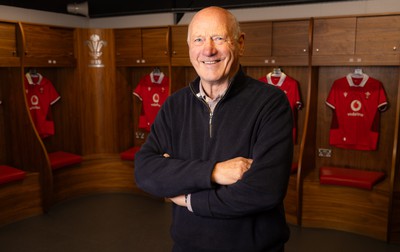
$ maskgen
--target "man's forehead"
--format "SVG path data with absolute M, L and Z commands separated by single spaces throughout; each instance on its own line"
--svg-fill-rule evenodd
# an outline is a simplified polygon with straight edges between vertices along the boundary
M 226 26 L 221 25 L 205 24 L 203 25 L 194 25 L 191 27 L 190 34 L 192 36 L 211 36 L 220 35 L 224 36 L 228 34 L 228 30 Z
M 206 37 L 223 36 L 227 36 L 227 33 L 226 32 L 222 32 L 214 31 L 216 32 L 210 31 L 206 31 L 208 32 L 195 32 L 191 33 L 191 37 Z

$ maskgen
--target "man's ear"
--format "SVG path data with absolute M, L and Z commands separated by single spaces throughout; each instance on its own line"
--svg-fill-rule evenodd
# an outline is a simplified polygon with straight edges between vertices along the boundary
M 238 39 L 239 50 L 239 54 L 241 57 L 244 53 L 244 47 L 245 43 L 244 38 L 245 34 L 243 33 L 241 33 Z

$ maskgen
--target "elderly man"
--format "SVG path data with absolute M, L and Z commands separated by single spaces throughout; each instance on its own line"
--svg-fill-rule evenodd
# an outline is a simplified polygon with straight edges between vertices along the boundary
M 173 251 L 193 252 L 198 251 L 236 251 L 240 252 L 283 251 L 285 242 L 289 239 L 289 230 L 286 223 L 283 202 L 287 189 L 293 152 L 292 129 L 292 112 L 285 94 L 277 88 L 258 81 L 245 75 L 240 66 L 239 59 L 244 50 L 244 36 L 235 17 L 227 10 L 217 7 L 208 7 L 195 14 L 188 28 L 188 41 L 190 60 L 199 77 L 187 87 L 171 95 L 159 112 L 148 137 L 135 159 L 135 175 L 138 186 L 153 195 L 170 198 L 173 203 L 173 219 L 171 234 L 174 241 Z

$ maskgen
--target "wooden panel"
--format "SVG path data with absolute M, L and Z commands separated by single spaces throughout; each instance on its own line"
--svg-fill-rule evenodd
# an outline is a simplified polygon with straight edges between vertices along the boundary
M 25 58 L 24 63 L 23 63 L 25 67 L 61 67 L 63 66 L 68 67 L 76 65 L 76 59 L 71 57 L 54 57 L 38 56 L 36 57 L 29 57 Z
M 356 17 L 350 17 L 348 18 L 318 19 L 314 20 L 313 43 L 313 50 L 312 54 L 317 56 L 322 55 L 353 55 L 355 52 L 355 44 L 356 22 Z
M 118 109 L 117 112 L 117 120 L 118 142 L 119 152 L 126 150 L 134 145 L 134 124 L 133 103 L 134 95 L 133 97 L 134 84 L 132 80 L 132 75 L 129 68 L 123 67 L 118 67 L 116 70 L 116 94 L 118 98 L 116 101 Z
M 313 227 L 335 229 L 365 235 L 377 239 L 385 241 L 387 233 L 387 220 L 389 197 L 387 193 L 337 186 L 322 186 L 317 182 L 309 182 L 304 184 L 303 195 L 303 206 L 302 225 L 305 227 Z
M 158 63 L 166 62 L 167 64 L 169 61 L 169 45 L 168 38 L 169 30 L 167 26 L 162 28 L 142 28 L 142 35 L 143 57 L 147 62 L 152 58 L 156 58 Z
M 180 89 L 185 87 L 198 76 L 194 68 L 190 66 L 191 67 L 174 67 L 171 74 L 171 93 L 173 93 L 179 90 Z
M 0 22 L 0 67 L 7 67 L 20 66 L 21 62 L 20 61 L 19 52 L 17 49 L 17 25 L 13 23 Z
M 117 66 L 167 66 L 169 63 L 169 27 L 161 27 L 159 28 L 143 28 L 121 29 L 117 29 L 114 31 L 115 35 Z
M 134 66 L 140 67 L 149 66 L 153 67 L 156 66 L 168 66 L 169 64 L 169 58 L 167 57 L 147 57 L 143 59 L 142 59 L 140 63 L 136 63 Z M 128 65 L 131 66 L 133 65 L 133 64 Z
M 16 25 L 11 23 L 8 23 L 0 22 L 0 57 L 16 57 L 17 55 L 16 31 Z
M 7 67 L 20 66 L 21 62 L 20 64 L 20 58 L 18 57 L 1 57 L 0 60 L 0 67 Z
M 8 94 L 6 85 L 0 85 L 0 140 L 1 138 L 0 145 L 0 164 L 5 164 L 9 163 L 8 157 L 9 159 L 10 155 L 8 155 L 9 147 L 10 142 L 11 143 L 12 139 L 10 135 L 8 133 L 9 128 L 8 124 L 9 118 L 6 116 L 8 115 L 6 107 L 3 105 L 7 104 L 6 102 L 8 98 L 7 94 Z M 5 81 L 7 80 L 2 79 L 1 82 Z M 2 74 L 2 71 L 0 71 L 0 74 Z
M 317 132 L 316 128 L 317 122 L 318 94 L 318 86 L 317 82 L 318 78 L 318 69 L 314 67 L 309 70 L 307 74 L 308 76 L 308 84 L 301 84 L 307 86 L 301 87 L 304 106 L 301 116 L 304 116 L 304 122 L 302 134 L 299 145 L 299 155 L 298 159 L 299 165 L 298 177 L 300 181 L 299 184 L 300 186 L 301 184 L 308 173 L 315 170 L 315 157 L 317 152 L 316 149 L 316 138 Z
M 93 33 L 99 35 L 100 39 L 106 41 L 107 45 L 103 47 L 101 60 L 105 67 L 90 67 L 90 61 L 89 48 L 83 43 L 78 43 L 79 60 L 78 67 L 78 73 L 80 85 L 78 89 L 73 92 L 78 95 L 77 106 L 83 108 L 80 113 L 81 117 L 82 135 L 82 155 L 98 153 L 114 153 L 118 152 L 118 147 L 116 122 L 117 108 L 116 96 L 115 63 L 114 52 L 115 52 L 113 31 L 109 29 L 79 29 L 77 33 L 78 38 L 77 41 L 87 41 Z
M 116 55 L 117 65 L 126 64 L 131 64 L 142 58 L 142 50 L 141 29 L 139 28 L 131 28 L 127 29 L 114 29 L 115 39 L 115 49 Z
M 25 179 L 21 181 L 18 181 L 0 185 L 0 226 L 4 225 L 44 213 L 43 212 L 41 197 L 41 193 L 39 181 L 39 173 L 28 173 Z
M 23 30 L 25 37 L 25 57 L 24 64 L 28 66 L 71 66 L 75 65 L 74 50 L 74 29 L 72 28 L 55 27 L 43 25 L 23 24 Z
M 356 49 L 356 54 L 365 54 L 369 55 L 374 54 L 378 55 L 383 54 L 399 54 L 400 38 L 400 16 L 381 16 L 377 17 L 361 17 L 357 18 L 357 26 Z
M 400 44 L 400 16 L 389 16 L 367 17 L 353 17 L 345 18 L 317 19 L 314 21 L 313 44 L 313 65 L 335 66 L 346 65 L 360 66 L 383 65 L 398 65 L 400 60 L 399 48 Z
M 240 60 L 241 65 L 244 66 L 252 66 L 256 67 L 261 66 L 276 66 L 275 62 L 274 60 L 272 64 L 269 58 L 261 57 L 241 57 Z M 245 47 L 246 49 L 246 46 Z
M 188 26 L 184 25 L 186 26 L 172 26 L 171 29 L 171 55 L 172 59 L 177 58 L 185 58 L 189 59 L 189 52 L 188 48 L 187 39 Z
M 308 64 L 308 56 L 304 55 L 300 55 L 302 56 L 271 56 L 267 58 L 263 57 L 241 57 L 240 61 L 243 66 L 252 66 L 256 67 L 263 66 L 271 66 L 275 67 L 282 66 L 307 66 Z
M 241 31 L 245 33 L 245 49 L 243 57 L 267 57 L 271 56 L 272 31 L 272 22 L 246 22 L 240 24 Z
M 389 241 L 395 243 L 400 244 L 400 192 L 396 191 L 393 195 L 392 205 L 391 220 L 389 232 L 390 232 L 389 237 Z M 399 180 L 397 177 L 397 181 Z
M 400 54 L 379 54 L 374 55 L 370 54 L 365 54 L 361 55 L 333 55 L 329 56 L 323 55 L 314 55 L 312 58 L 312 65 L 321 66 L 344 66 L 342 65 L 349 66 L 385 66 L 398 65 L 400 61 Z
M 191 67 L 192 65 L 188 56 L 188 58 L 182 58 L 172 57 L 171 60 L 171 66 L 187 66 Z
M 295 149 L 293 158 L 294 162 L 298 162 L 301 142 L 303 137 L 305 121 L 305 113 L 307 109 L 307 105 L 306 102 L 307 100 L 309 76 L 306 67 L 283 67 L 282 69 L 286 74 L 290 76 L 298 82 L 300 95 L 301 100 L 303 105 L 301 109 L 297 111 L 297 119 L 295 122 L 297 125 L 297 138 L 294 147 Z
M 273 56 L 272 58 L 274 61 L 274 63 L 270 65 L 281 66 L 308 66 L 309 62 L 309 58 L 307 54 L 307 53 L 303 55 L 297 55 L 277 56 Z
M 297 181 L 296 175 L 291 175 L 289 181 L 288 189 L 287 194 L 284 200 L 285 211 L 287 220 L 289 224 L 297 225 L 298 223 L 297 217 L 298 213 L 298 209 L 297 208 L 298 204 L 297 189 Z
M 300 21 L 291 21 L 273 22 L 272 39 L 272 55 L 277 56 L 295 56 L 293 55 L 306 56 L 307 58 L 309 51 L 309 20 L 303 20 L 305 21 L 298 20 Z
M 400 175 L 399 171 L 400 163 L 400 153 L 398 153 L 399 149 L 400 132 L 400 117 L 397 116 L 395 124 L 397 131 L 395 135 L 394 143 L 392 167 L 391 181 L 390 181 L 392 188 L 391 187 L 392 192 L 391 205 L 389 209 L 389 224 L 388 233 L 389 231 L 388 238 L 389 242 L 400 244 Z M 398 101 L 396 108 L 398 116 L 400 114 L 400 105 Z M 400 88 L 398 91 L 397 100 L 399 101 L 400 97 Z
M 147 195 L 136 187 L 134 179 L 134 175 L 133 162 L 128 162 L 120 160 L 119 155 L 100 155 L 93 155 L 84 157 L 83 164 L 64 168 L 54 171 L 54 186 L 53 203 L 54 203 L 81 196 L 91 194 L 101 193 L 120 192 L 134 193 Z

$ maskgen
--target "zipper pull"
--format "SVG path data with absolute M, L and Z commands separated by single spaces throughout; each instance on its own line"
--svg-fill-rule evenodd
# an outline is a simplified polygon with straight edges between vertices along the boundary
M 209 128 L 210 138 L 212 138 L 212 122 L 213 112 L 210 112 L 209 123 Z

